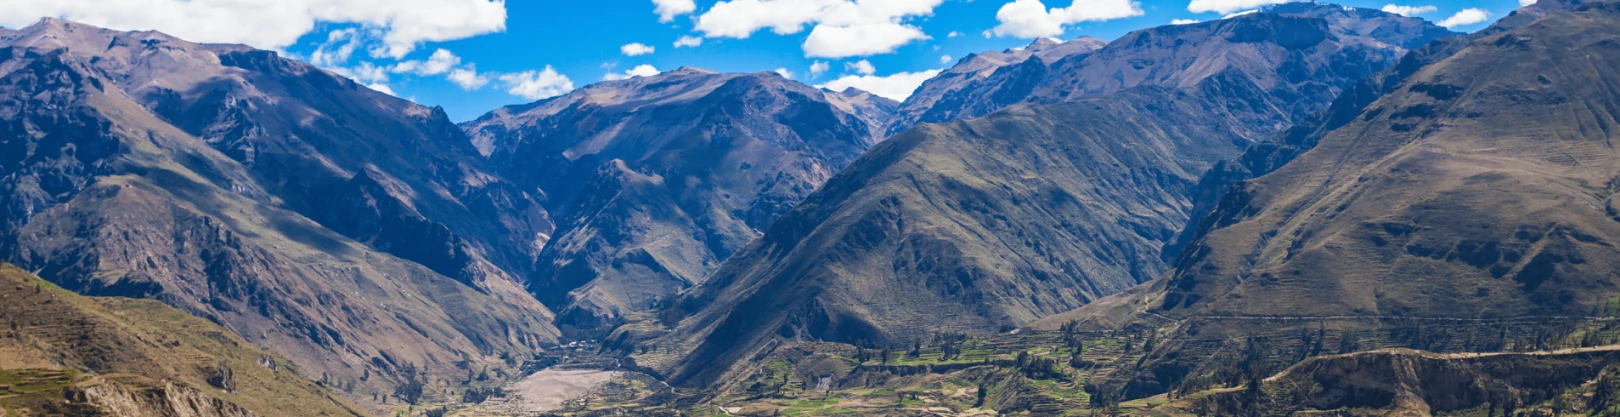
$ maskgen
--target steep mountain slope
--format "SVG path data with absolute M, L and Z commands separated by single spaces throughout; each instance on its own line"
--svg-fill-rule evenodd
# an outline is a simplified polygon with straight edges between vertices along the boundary
M 154 301 L 116 298 L 94 299 L 80 296 L 45 282 L 9 264 L 0 264 L 0 319 L 6 323 L 0 339 L 0 411 L 8 415 L 139 415 L 162 416 L 210 415 L 295 415 L 358 416 L 363 414 L 314 383 L 283 360 L 213 324 Z
M 1479 39 L 1452 56 L 1419 71 L 1361 113 L 1355 121 L 1325 133 L 1316 146 L 1286 166 L 1229 192 L 1210 217 L 1211 228 L 1179 259 L 1163 308 L 1167 314 L 1268 314 L 1282 307 L 1294 314 L 1395 314 L 1491 317 L 1583 313 L 1615 292 L 1614 240 L 1620 233 L 1616 218 L 1617 156 L 1613 149 L 1617 76 L 1613 64 L 1620 61 L 1620 35 L 1606 29 L 1620 21 L 1620 5 L 1598 2 L 1573 13 L 1555 12 L 1521 28 Z M 1267 299 L 1265 307 L 1249 300 Z
M 1256 179 L 1238 183 L 1215 204 L 1167 275 L 1152 284 L 1036 324 L 1047 329 L 1069 320 L 1107 324 L 1172 320 L 1169 340 L 1143 362 L 1129 392 L 1147 396 L 1212 371 L 1203 355 L 1216 345 L 1250 335 L 1283 333 L 1323 319 L 1346 331 L 1373 328 L 1420 333 L 1425 323 L 1450 321 L 1488 324 L 1588 319 L 1620 293 L 1614 243 L 1620 235 L 1614 127 L 1620 38 L 1611 28 L 1620 22 L 1620 5 L 1604 1 L 1581 5 L 1551 2 L 1487 30 L 1468 42 L 1438 44 L 1413 63 L 1431 63 L 1385 79 L 1376 100 L 1359 99 L 1327 117 L 1329 121 L 1278 147 L 1278 168 Z M 1379 321 L 1392 317 L 1408 321 L 1391 325 Z
M 1067 42 L 1060 42 L 1045 38 L 1038 39 L 1026 47 L 973 54 L 959 60 L 955 65 L 923 83 L 899 108 L 885 128 L 886 136 L 892 136 L 920 123 L 937 123 L 984 115 L 1023 100 L 1047 76 L 1048 67 L 1059 60 L 1072 56 L 1090 53 L 1104 47 L 1108 42 L 1096 38 L 1081 37 Z
M 68 289 L 85 294 L 155 298 L 218 323 L 299 363 L 304 368 L 350 382 L 368 375 L 371 384 L 389 385 L 406 363 L 419 365 L 435 378 L 464 373 L 458 366 L 499 362 L 495 352 L 529 353 L 558 336 L 547 311 L 488 259 L 528 258 L 482 248 L 512 245 L 534 247 L 535 231 L 548 226 L 540 207 L 512 185 L 481 171 L 465 136 L 439 112 L 379 93 L 311 66 L 240 46 L 194 44 L 153 32 L 118 32 L 49 19 L 33 26 L 0 34 L 0 215 L 0 256 Z
M 1151 90 L 1053 106 L 1018 106 L 972 121 L 918 127 L 883 142 L 787 215 L 754 245 L 727 260 L 704 284 L 686 295 L 678 307 L 694 314 L 675 329 L 672 342 L 693 349 L 674 375 L 675 381 L 707 383 L 719 377 L 731 365 L 778 337 L 897 345 L 943 331 L 989 333 L 1118 292 L 1160 273 L 1156 245 L 1172 235 L 1187 208 L 1178 195 L 1210 161 L 1231 155 L 1233 138 L 1223 133 L 1222 113 L 1204 111 L 1210 104 L 1183 92 Z
M 1519 9 L 1485 29 L 1465 36 L 1448 37 L 1413 50 L 1394 65 L 1379 74 L 1362 79 L 1339 95 L 1329 109 L 1301 121 L 1277 137 L 1252 145 L 1239 158 L 1219 163 L 1202 177 L 1192 192 L 1195 207 L 1187 227 L 1162 253 L 1166 262 L 1173 262 L 1183 245 L 1207 231 L 1200 227 L 1206 215 L 1235 184 L 1272 172 L 1312 148 L 1325 133 L 1351 122 L 1368 106 L 1422 68 L 1449 57 L 1468 45 L 1471 40 L 1514 29 L 1530 23 L 1550 12 L 1574 10 L 1582 1 L 1576 0 L 1547 0 Z
M 554 99 L 501 109 L 463 126 L 501 172 L 527 186 L 544 190 L 560 220 L 557 236 L 542 253 L 528 283 L 530 291 L 561 312 L 564 323 L 585 328 L 600 326 L 627 312 L 643 310 L 701 280 L 725 258 L 759 235 L 764 228 L 879 139 L 878 130 L 895 103 L 855 90 L 838 93 L 817 90 L 770 73 L 727 74 L 684 68 L 663 74 L 595 84 Z
M 691 315 L 655 344 L 681 346 L 687 357 L 653 365 L 679 383 L 702 385 L 721 379 L 729 369 L 780 338 L 825 340 L 849 343 L 904 344 L 938 332 L 990 333 L 1075 307 L 1151 279 L 1166 270 L 1157 253 L 1185 221 L 1190 206 L 1184 194 L 1202 171 L 1295 120 L 1305 109 L 1322 108 L 1331 97 L 1260 84 L 1282 75 L 1260 76 L 1253 66 L 1208 76 L 1184 86 L 1158 87 L 1159 81 L 1107 94 L 1066 97 L 1074 103 L 1016 107 L 963 123 L 918 126 L 879 145 L 781 220 L 752 246 L 729 259 L 708 281 L 685 296 L 664 318 Z M 1186 60 L 1152 60 L 1181 49 L 1248 51 L 1292 48 L 1295 60 L 1277 60 L 1273 73 L 1305 65 L 1304 58 L 1342 54 L 1349 49 L 1324 19 L 1266 12 L 1182 28 L 1155 28 L 1121 40 L 1129 45 L 1168 33 L 1201 33 L 1207 49 L 1184 40 L 1141 49 L 1110 45 L 1086 58 L 1116 49 L 1109 59 L 1129 61 L 1126 50 L 1168 67 L 1141 69 L 1170 81 L 1191 79 L 1175 75 Z M 1312 64 L 1345 83 L 1393 62 L 1372 54 Z M 1301 35 L 1316 44 L 1276 42 L 1299 42 Z

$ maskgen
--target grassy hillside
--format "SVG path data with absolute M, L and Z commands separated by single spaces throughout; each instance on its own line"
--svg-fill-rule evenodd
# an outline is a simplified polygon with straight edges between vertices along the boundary
M 124 415 L 134 409 L 152 415 L 183 415 L 187 412 L 227 415 L 244 410 L 258 415 L 343 416 L 365 414 L 315 383 L 289 362 L 211 323 L 152 300 L 83 297 L 55 286 L 9 264 L 0 264 L 0 349 L 0 407 L 9 415 Z

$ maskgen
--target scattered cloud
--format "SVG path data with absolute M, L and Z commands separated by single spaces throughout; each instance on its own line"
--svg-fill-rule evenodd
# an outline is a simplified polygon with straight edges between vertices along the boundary
M 696 47 L 701 46 L 703 42 L 703 38 L 694 36 L 682 36 L 674 42 L 674 47 L 678 48 L 685 47 Z
M 507 93 L 531 100 L 538 100 L 558 96 L 573 90 L 574 86 L 572 81 L 567 77 L 559 73 L 552 67 L 548 65 L 541 71 L 530 70 L 517 73 L 500 75 L 497 79 L 508 88 Z
M 620 48 L 621 53 L 627 56 L 637 56 L 655 53 L 655 48 L 638 42 L 639 43 L 632 43 L 624 45 Z
M 479 74 L 473 65 L 466 66 L 468 67 L 455 69 L 449 72 L 446 78 L 464 90 L 470 91 L 479 89 L 491 82 L 488 74 Z
M 116 30 L 156 30 L 195 42 L 220 43 L 241 43 L 264 49 L 279 50 L 291 45 L 316 28 L 318 23 L 359 25 L 368 30 L 358 33 L 374 39 L 372 56 L 402 58 L 423 43 L 460 39 L 505 30 L 507 15 L 504 0 L 153 0 L 131 1 L 79 0 L 9 1 L 0 10 L 0 27 L 24 27 L 43 17 L 57 17 Z
M 1525 7 L 1536 4 L 1539 0 L 1519 0 L 1519 3 L 1521 7 Z
M 1437 23 L 1437 25 L 1447 28 L 1452 28 L 1476 24 L 1484 22 L 1489 19 L 1490 13 L 1482 9 L 1476 8 L 1469 8 L 1460 11 L 1453 15 Z
M 370 62 L 362 62 L 352 67 L 340 66 L 329 67 L 328 69 L 340 75 L 351 79 L 363 84 L 379 84 L 386 83 L 389 79 L 388 73 L 387 69 L 373 64 Z
M 1386 4 L 1381 10 L 1385 12 L 1405 16 L 1412 16 L 1438 11 L 1437 7 L 1433 6 L 1410 6 L 1391 4 Z
M 876 71 L 875 67 L 868 60 L 860 60 L 862 61 L 845 63 L 845 69 L 859 74 L 868 75 L 873 75 Z
M 947 34 L 947 38 L 954 38 L 959 37 L 963 35 L 961 32 L 957 31 L 952 31 Z
M 388 86 L 385 84 L 378 83 L 374 84 L 366 84 L 365 86 L 373 90 L 385 93 L 392 96 L 397 96 L 397 94 Z
M 1265 6 L 1286 3 L 1295 0 L 1192 0 L 1188 6 L 1188 10 L 1194 13 L 1214 12 L 1224 14 L 1232 14 L 1241 11 L 1256 9 Z
M 895 52 L 899 47 L 915 40 L 931 39 L 919 29 L 913 26 L 887 23 L 869 23 L 845 26 L 817 25 L 802 45 L 806 57 L 837 58 L 883 54 Z
M 943 64 L 950 64 L 953 59 L 950 55 L 946 54 L 948 55 L 942 55 L 940 58 L 940 63 Z
M 645 77 L 657 75 L 661 72 L 654 67 L 653 65 L 643 64 L 635 67 L 622 73 L 609 73 L 605 75 L 603 79 L 609 81 L 620 80 L 638 77 Z
M 311 54 L 308 62 L 316 66 L 325 67 L 339 66 L 347 63 L 355 49 L 360 45 L 356 29 L 351 28 L 329 31 L 327 40 L 320 45 Z
M 696 5 L 693 0 L 653 0 L 655 7 L 655 13 L 659 15 L 659 22 L 664 23 L 672 22 L 676 16 L 692 13 L 696 10 Z
M 1040 0 L 1016 0 L 1001 6 L 996 15 L 999 24 L 989 32 L 997 36 L 1007 36 L 1019 38 L 1033 38 L 1059 36 L 1064 33 L 1064 26 L 1087 21 L 1103 21 L 1129 17 L 1140 16 L 1144 14 L 1138 2 L 1131 0 L 1074 0 L 1070 6 L 1065 8 L 1049 8 Z
M 830 70 L 830 66 L 827 62 L 821 61 L 814 61 L 810 67 L 810 75 L 813 79 L 819 77 L 823 74 Z
M 915 26 L 903 22 L 909 17 L 930 15 L 943 0 L 901 0 L 879 1 L 829 0 L 730 0 L 719 2 L 698 17 L 695 30 L 710 38 L 747 38 L 766 28 L 779 35 L 788 35 L 802 32 L 806 26 L 814 25 L 803 45 L 807 57 L 841 58 L 894 52 L 898 47 L 914 41 L 930 38 Z
M 1183 25 L 1200 23 L 1200 20 L 1192 19 L 1175 19 L 1171 21 L 1171 25 Z
M 419 75 L 436 75 L 448 72 L 461 64 L 461 58 L 450 51 L 445 49 L 436 49 L 426 61 L 417 60 L 403 61 L 399 62 L 392 67 L 391 72 L 398 73 L 413 73 Z
M 775 72 L 785 78 L 792 79 L 794 78 L 794 73 L 786 68 L 779 68 L 775 70 Z
M 847 75 L 817 86 L 835 91 L 843 91 L 849 88 L 857 88 L 887 98 L 899 101 L 903 101 L 908 97 L 924 82 L 942 72 L 936 69 L 921 72 L 897 73 L 886 76 L 864 75 Z
M 1260 11 L 1257 9 L 1250 10 L 1246 10 L 1232 13 L 1224 15 L 1221 19 L 1228 19 L 1248 15 L 1257 13 Z

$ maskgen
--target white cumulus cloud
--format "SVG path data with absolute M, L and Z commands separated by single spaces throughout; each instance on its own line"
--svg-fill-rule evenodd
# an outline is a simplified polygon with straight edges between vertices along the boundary
M 357 24 L 366 27 L 378 38 L 372 55 L 401 58 L 424 42 L 447 41 L 505 30 L 506 17 L 505 0 L 149 0 L 127 1 L 87 0 L 6 0 L 0 7 L 0 26 L 23 27 L 43 17 L 56 17 L 117 30 L 156 30 L 195 42 L 222 43 L 241 43 L 264 49 L 283 49 L 315 29 L 318 23 Z
M 940 63 L 943 64 L 947 64 L 951 63 L 952 59 L 951 55 L 946 54 L 948 55 L 942 55 L 940 59 Z
M 355 28 L 329 31 L 327 40 L 319 46 L 310 54 L 308 62 L 316 66 L 327 67 L 342 65 L 348 62 L 352 54 L 360 44 Z
M 416 60 L 402 61 L 394 65 L 391 71 L 395 73 L 413 73 L 419 75 L 434 75 L 443 74 L 450 71 L 461 63 L 461 59 L 449 50 L 443 49 L 436 49 L 426 61 Z
M 1519 0 L 1520 7 L 1524 7 L 1536 4 L 1539 0 Z
M 1386 4 L 1381 10 L 1385 12 L 1405 16 L 1412 16 L 1438 11 L 1437 7 L 1433 6 L 1411 6 L 1391 4 Z
M 895 52 L 899 47 L 915 40 L 930 39 L 922 31 L 914 26 L 890 23 L 864 23 L 845 26 L 817 25 L 802 45 L 806 57 L 816 57 L 837 58 L 875 55 Z
M 857 62 L 846 63 L 845 66 L 846 70 L 852 71 L 859 74 L 866 75 L 870 75 L 875 74 L 876 71 L 875 66 L 865 59 Z
M 1173 19 L 1171 23 L 1173 25 L 1184 25 L 1200 23 L 1200 21 L 1195 19 Z
M 924 82 L 939 74 L 941 70 L 937 69 L 919 72 L 909 72 L 897 73 L 886 76 L 864 75 L 847 75 L 817 86 L 819 88 L 824 88 L 836 91 L 843 91 L 852 87 L 872 93 L 879 96 L 899 101 L 903 101 L 913 93 Z
M 719 2 L 698 17 L 695 30 L 710 38 L 747 38 L 761 30 L 768 29 L 779 35 L 798 34 L 808 25 L 815 25 L 803 46 L 807 56 L 835 58 L 891 53 L 900 46 L 918 40 L 930 38 L 916 27 L 905 23 L 906 18 L 929 15 L 944 0 L 729 0 Z
M 696 10 L 696 6 L 693 0 L 653 0 L 655 7 L 655 13 L 659 15 L 659 21 L 662 23 L 668 23 L 673 21 L 674 17 L 694 12 Z
M 701 46 L 703 42 L 703 38 L 694 36 L 682 36 L 674 42 L 674 47 L 678 48 L 685 47 L 696 47 Z
M 1437 25 L 1448 28 L 1470 25 L 1484 22 L 1489 19 L 1490 13 L 1482 9 L 1474 8 L 1469 8 L 1460 11 L 1453 15 L 1437 23 Z
M 794 78 L 794 73 L 786 68 L 777 68 L 774 72 L 783 77 L 790 79 Z
M 827 62 L 821 61 L 814 61 L 810 67 L 810 73 L 812 78 L 816 78 L 830 70 L 830 66 Z
M 627 79 L 637 77 L 646 77 L 656 75 L 660 73 L 653 65 L 643 64 L 635 67 L 622 73 L 609 73 L 604 76 L 604 80 L 609 81 Z
M 446 78 L 463 89 L 469 91 L 481 88 L 490 82 L 489 75 L 485 74 L 479 74 L 474 66 L 470 65 L 464 68 L 460 68 L 450 71 Z
M 1264 6 L 1287 3 L 1295 0 L 1192 0 L 1187 7 L 1189 11 L 1196 13 L 1214 12 L 1224 14 L 1231 14 L 1236 12 L 1255 9 Z
M 353 66 L 337 66 L 326 68 L 342 76 L 346 77 L 363 84 L 382 84 L 387 82 L 389 78 L 387 69 L 376 65 L 370 62 L 361 62 L 357 65 Z
M 620 49 L 621 53 L 627 56 L 637 56 L 655 53 L 655 48 L 638 42 L 624 45 Z
M 499 75 L 498 80 L 508 88 L 507 93 L 532 100 L 536 100 L 558 96 L 573 90 L 574 86 L 572 81 L 567 77 L 559 73 L 552 67 L 548 65 L 541 71 L 530 70 L 517 73 Z
M 398 96 L 390 87 L 385 84 L 378 83 L 376 84 L 369 84 L 365 85 L 366 87 L 376 91 L 382 92 L 388 94 L 392 96 Z
M 1008 36 L 1020 38 L 1033 38 L 1059 36 L 1063 34 L 1065 25 L 1089 21 L 1103 21 L 1138 16 L 1144 14 L 1138 2 L 1131 0 L 1074 0 L 1070 6 L 1065 8 L 1049 8 L 1040 0 L 1016 0 L 1001 6 L 996 15 L 999 24 L 989 32 L 997 36 Z

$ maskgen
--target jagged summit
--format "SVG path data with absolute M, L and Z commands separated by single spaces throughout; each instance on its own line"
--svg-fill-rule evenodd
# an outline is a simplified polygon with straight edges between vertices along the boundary
M 689 66 L 682 66 L 671 72 L 680 73 L 689 73 L 712 74 L 717 74 L 717 72 L 707 69 Z

